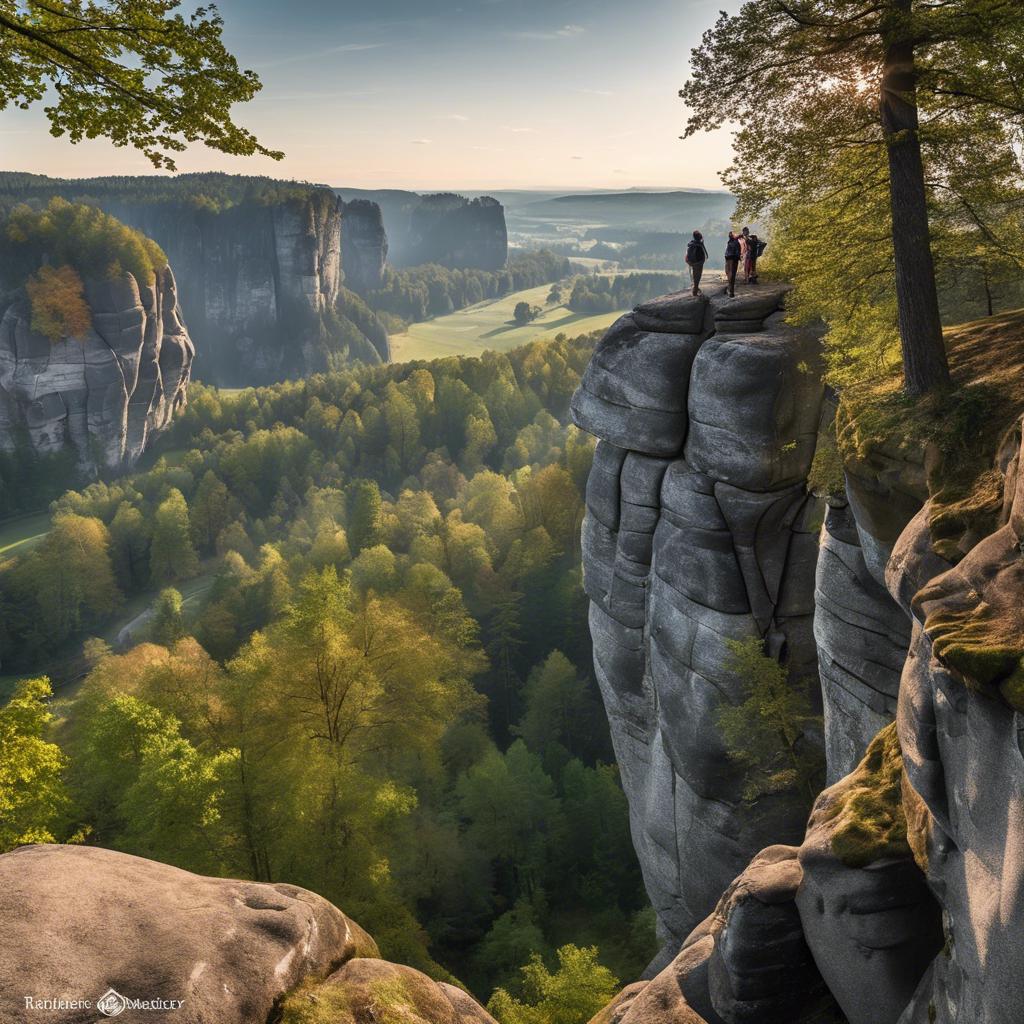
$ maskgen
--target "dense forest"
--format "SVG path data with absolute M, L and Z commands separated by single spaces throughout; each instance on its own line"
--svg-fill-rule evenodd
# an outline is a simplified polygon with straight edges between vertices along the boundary
M 57 499 L 51 531 L 32 552 L 0 563 L 0 652 L 6 672 L 40 676 L 57 649 L 77 665 L 57 689 L 58 746 L 45 740 L 49 683 L 21 683 L 0 730 L 41 746 L 25 801 L 12 807 L 0 839 L 4 849 L 33 838 L 85 839 L 206 873 L 287 881 L 310 888 L 341 904 L 377 937 L 385 955 L 444 976 L 449 971 L 485 998 L 499 984 L 510 1007 L 533 953 L 548 957 L 568 942 L 600 948 L 601 969 L 581 951 L 560 950 L 605 978 L 636 976 L 654 951 L 653 933 L 591 664 L 577 540 L 594 441 L 566 424 L 569 401 L 594 341 L 561 337 L 510 353 L 363 369 L 232 394 L 198 386 L 149 469 Z M 96 637 L 147 603 L 126 647 Z
M 219 212 L 247 202 L 268 206 L 294 199 L 306 198 L 315 190 L 326 190 L 324 186 L 303 182 L 285 181 L 268 177 L 208 172 L 167 176 L 149 175 L 133 176 L 113 175 L 96 178 L 62 179 L 21 172 L 0 172 L 0 206 L 35 200 L 45 201 L 56 195 L 75 202 L 111 200 L 129 203 L 156 203 L 179 202 L 193 208 Z

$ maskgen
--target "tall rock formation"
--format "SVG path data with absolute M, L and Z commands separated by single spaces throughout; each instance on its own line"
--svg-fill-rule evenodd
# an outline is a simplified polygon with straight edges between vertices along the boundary
M 357 200 L 342 204 L 342 262 L 346 287 L 361 294 L 381 287 L 388 254 L 388 242 L 381 210 L 378 204 L 365 200 Z
M 575 422 L 600 438 L 588 487 L 583 552 L 596 669 L 630 806 L 633 835 L 668 957 L 713 907 L 720 894 L 756 851 L 771 841 L 799 841 L 806 814 L 788 793 L 744 799 L 744 771 L 731 759 L 717 721 L 720 709 L 744 700 L 744 682 L 731 670 L 729 641 L 762 638 L 767 652 L 787 665 L 791 679 L 814 699 L 818 690 L 812 625 L 816 538 L 822 511 L 806 488 L 822 407 L 818 332 L 789 328 L 779 312 L 786 289 L 768 289 L 731 299 L 673 295 L 641 306 L 615 323 L 599 344 L 572 403 Z
M 104 197 L 102 208 L 160 243 L 178 274 L 184 314 L 201 346 L 196 371 L 206 380 L 230 387 L 266 383 L 327 368 L 324 348 L 327 332 L 324 317 L 337 301 L 341 282 L 341 212 L 331 192 L 313 190 L 273 203 L 251 200 L 217 211 L 183 200 L 154 203 Z
M 505 267 L 508 253 L 508 237 L 504 207 L 495 199 L 488 197 L 472 199 L 450 193 L 426 195 L 397 190 L 367 190 L 339 189 L 338 193 L 345 201 L 369 200 L 380 206 L 388 240 L 390 261 L 399 268 L 434 263 L 453 268 L 472 268 L 493 271 Z
M 0 449 L 11 450 L 23 443 L 42 454 L 59 452 L 70 446 L 76 451 L 79 467 L 91 476 L 99 469 L 122 469 L 133 465 L 153 435 L 168 426 L 174 415 L 185 404 L 195 349 L 182 319 L 174 276 L 169 267 L 157 272 L 153 284 L 140 284 L 130 272 L 109 280 L 85 280 L 85 296 L 92 324 L 82 336 L 52 340 L 32 330 L 30 303 L 23 289 L 16 292 L 0 315 Z
M 847 450 L 845 497 L 833 496 L 823 525 L 815 593 L 815 619 L 831 785 L 817 797 L 800 844 L 767 847 L 726 887 L 713 912 L 686 937 L 678 955 L 650 981 L 630 985 L 593 1024 L 842 1024 L 1016 1024 L 1024 997 L 1024 726 L 1024 454 L 1019 383 L 1024 373 L 1024 316 L 960 330 L 950 345 L 951 368 L 967 402 L 983 388 L 984 418 L 928 448 L 908 440 L 896 424 Z M 692 862 L 703 863 L 707 837 L 677 818 L 675 839 Z M 692 705 L 681 706 L 660 728 L 688 732 Z M 619 404 L 642 405 L 628 374 L 619 374 Z M 658 630 L 654 586 L 646 599 L 647 631 Z M 841 405 L 840 426 L 856 432 L 856 411 Z M 714 592 L 714 575 L 706 571 L 693 585 Z M 602 488 L 608 474 L 598 459 L 592 476 Z M 606 635 L 594 630 L 599 669 Z M 690 374 L 689 410 L 694 419 L 694 376 Z M 688 624 L 679 623 L 677 637 L 693 635 Z M 638 840 L 641 861 L 650 857 L 648 846 Z M 711 507 L 702 522 L 715 522 Z

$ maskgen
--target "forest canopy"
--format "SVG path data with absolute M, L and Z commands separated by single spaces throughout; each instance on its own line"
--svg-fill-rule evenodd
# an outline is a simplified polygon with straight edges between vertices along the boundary
M 0 779 L 42 780 L 40 801 L 28 800 L 23 786 L 0 784 L 0 798 L 17 809 L 16 834 L 90 841 L 207 873 L 302 884 L 335 901 L 375 935 L 385 956 L 469 985 L 485 1002 L 492 991 L 509 1023 L 570 991 L 638 974 L 654 953 L 653 922 L 629 834 L 628 815 L 592 670 L 578 537 L 594 441 L 568 424 L 568 403 L 592 350 L 593 338 L 558 338 L 511 352 L 345 371 L 230 395 L 198 385 L 147 469 L 63 495 L 53 506 L 53 526 L 33 550 L 0 562 L 0 657 L 6 670 L 38 680 L 18 689 L 18 765 L 0 764 Z M 61 700 L 51 723 L 45 670 Z

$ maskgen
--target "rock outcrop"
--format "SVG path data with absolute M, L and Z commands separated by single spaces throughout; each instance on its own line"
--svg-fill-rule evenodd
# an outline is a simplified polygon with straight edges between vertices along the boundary
M 81 336 L 54 341 L 32 330 L 29 297 L 20 289 L 0 316 L 0 449 L 11 450 L 23 444 L 44 455 L 74 448 L 80 468 L 89 476 L 101 469 L 120 469 L 132 466 L 154 434 L 164 429 L 186 400 L 195 349 L 181 316 L 176 281 L 169 267 L 157 272 L 153 284 L 141 284 L 129 272 L 110 280 L 85 280 L 85 299 L 91 315 L 91 327 Z
M 365 199 L 342 203 L 342 265 L 344 269 L 345 286 L 357 292 L 364 293 L 381 287 L 388 253 L 388 242 L 380 206 Z
M 815 801 L 802 843 L 764 849 L 725 891 L 714 914 L 686 938 L 678 955 L 650 981 L 632 984 L 593 1024 L 671 1021 L 701 1024 L 848 1022 L 855 1024 L 1015 1024 L 1024 998 L 1024 655 L 1024 430 L 1021 419 L 993 442 L 1020 411 L 1019 378 L 991 375 L 1024 350 L 1023 318 L 1012 343 L 997 330 L 998 354 L 962 328 L 951 361 L 961 386 L 996 380 L 1004 394 L 987 421 L 951 446 L 916 450 L 899 438 L 859 447 L 846 461 L 846 496 L 832 496 L 821 532 L 814 603 L 830 783 Z M 595 615 L 595 656 L 615 735 L 627 760 L 643 751 L 644 722 L 654 706 L 662 734 L 688 735 L 701 709 L 689 690 L 686 703 L 662 699 L 644 651 L 658 644 L 658 542 L 645 600 L 629 607 L 644 631 L 616 619 L 616 636 L 633 643 L 612 662 L 606 614 Z M 648 409 L 664 417 L 658 431 L 679 431 L 680 393 L 694 419 L 696 378 L 673 367 L 675 389 L 662 377 L 638 391 L 629 358 L 611 362 L 600 346 L 588 374 L 595 392 L 604 371 L 614 366 L 602 394 L 638 417 L 632 431 L 646 443 Z M 678 817 L 657 846 L 664 867 L 672 838 L 692 864 L 704 865 L 709 837 Z M 584 536 L 591 564 L 622 563 L 622 544 L 589 526 Z M 592 477 L 594 494 L 605 493 L 611 479 L 624 480 L 627 456 L 615 462 L 599 446 Z M 695 530 L 672 557 L 677 566 L 689 566 L 702 542 Z M 713 595 L 720 575 L 703 568 L 690 574 L 694 587 Z M 641 828 L 636 844 L 642 863 L 657 865 L 648 832 Z M 660 517 L 671 514 L 670 467 L 663 474 Z M 673 642 L 685 639 L 695 663 L 690 623 L 675 620 Z M 734 421 L 744 424 L 743 377 L 738 378 Z M 963 454 L 982 436 L 987 454 L 973 453 L 966 478 Z M 591 599 L 614 607 L 614 573 L 610 584 Z M 629 678 L 636 684 L 626 698 L 607 684 Z M 642 790 L 633 825 L 651 818 Z M 716 508 L 706 502 L 700 524 L 716 524 Z M 590 503 L 591 514 L 611 515 L 610 504 Z M 622 768 L 632 803 L 637 799 L 627 765 Z M 674 768 L 685 760 L 679 751 L 670 756 Z M 649 788 L 658 773 L 644 766 Z
M 322 345 L 330 331 L 324 320 L 337 301 L 343 277 L 341 263 L 341 207 L 329 190 L 311 190 L 277 202 L 245 201 L 221 210 L 198 207 L 187 201 L 141 202 L 104 198 L 102 208 L 157 241 L 178 273 L 184 314 L 201 350 L 195 371 L 204 379 L 228 387 L 271 382 L 328 368 Z
M 374 1024 L 397 1019 L 413 1024 L 495 1024 L 488 1014 L 461 990 L 435 982 L 416 971 L 381 961 L 375 943 L 357 924 L 323 898 L 295 886 L 201 877 L 161 863 L 98 848 L 27 845 L 0 857 L 0 905 L 6 936 L 0 950 L 0 1018 L 7 1024 L 28 1024 L 42 1018 L 60 1024 L 93 1024 L 98 1018 L 97 1003 L 106 995 L 112 1015 L 130 1024 L 162 1018 L 180 1024 L 252 1024 L 273 1019 L 286 1024 Z M 64 1006 L 45 1008 L 26 1001 L 63 1000 Z M 126 1001 L 149 1002 L 149 1008 L 137 1007 Z
M 354 204 L 349 212 L 333 191 L 321 186 L 217 174 L 181 175 L 172 179 L 122 178 L 64 180 L 12 175 L 9 184 L 0 173 L 0 193 L 6 191 L 13 200 L 44 200 L 55 195 L 98 207 L 159 243 L 175 270 L 182 309 L 197 346 L 196 377 L 228 387 L 265 384 L 335 368 L 351 362 L 378 363 L 388 359 L 386 332 L 365 307 L 357 317 L 338 305 L 348 273 L 342 254 L 353 263 L 348 288 L 358 291 L 378 286 L 388 250 L 379 211 L 373 203 Z
M 814 700 L 818 692 L 812 623 L 817 530 L 822 512 L 805 487 L 817 436 L 823 394 L 819 362 L 820 333 L 788 327 L 779 312 L 786 290 L 777 288 L 709 300 L 681 294 L 652 301 L 619 320 L 599 343 L 572 403 L 575 422 L 599 438 L 588 489 L 583 552 L 595 662 L 629 805 L 634 840 L 665 944 L 666 961 L 757 850 L 774 841 L 798 842 L 807 812 L 787 794 L 769 794 L 753 802 L 744 798 L 744 771 L 730 757 L 717 721 L 721 709 L 744 700 L 744 683 L 729 667 L 729 642 L 758 637 Z
M 412 192 L 393 190 L 370 191 L 341 189 L 337 192 L 347 202 L 354 200 L 368 200 L 380 206 L 388 239 L 390 260 L 396 267 L 409 267 L 433 262 L 452 268 L 472 268 L 492 271 L 504 268 L 508 253 L 508 236 L 503 205 L 489 196 L 472 199 L 453 194 L 420 195 Z

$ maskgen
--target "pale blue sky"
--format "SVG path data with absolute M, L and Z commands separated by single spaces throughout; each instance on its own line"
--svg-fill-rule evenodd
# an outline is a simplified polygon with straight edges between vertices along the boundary
M 469 189 L 666 186 L 718 187 L 717 173 L 731 158 L 728 134 L 679 141 L 686 112 L 676 94 L 686 77 L 689 50 L 723 7 L 735 10 L 739 0 L 456 0 L 339 0 L 220 0 L 227 43 L 243 65 L 257 70 L 265 90 L 236 116 L 266 144 L 286 151 L 285 161 L 229 158 L 199 147 L 178 159 L 180 169 L 266 173 L 348 186 Z M 69 176 L 148 172 L 151 166 L 139 155 L 98 140 L 76 146 L 49 137 L 41 110 L 0 112 L 0 168 Z M 184 0 L 190 10 L 199 0 Z

